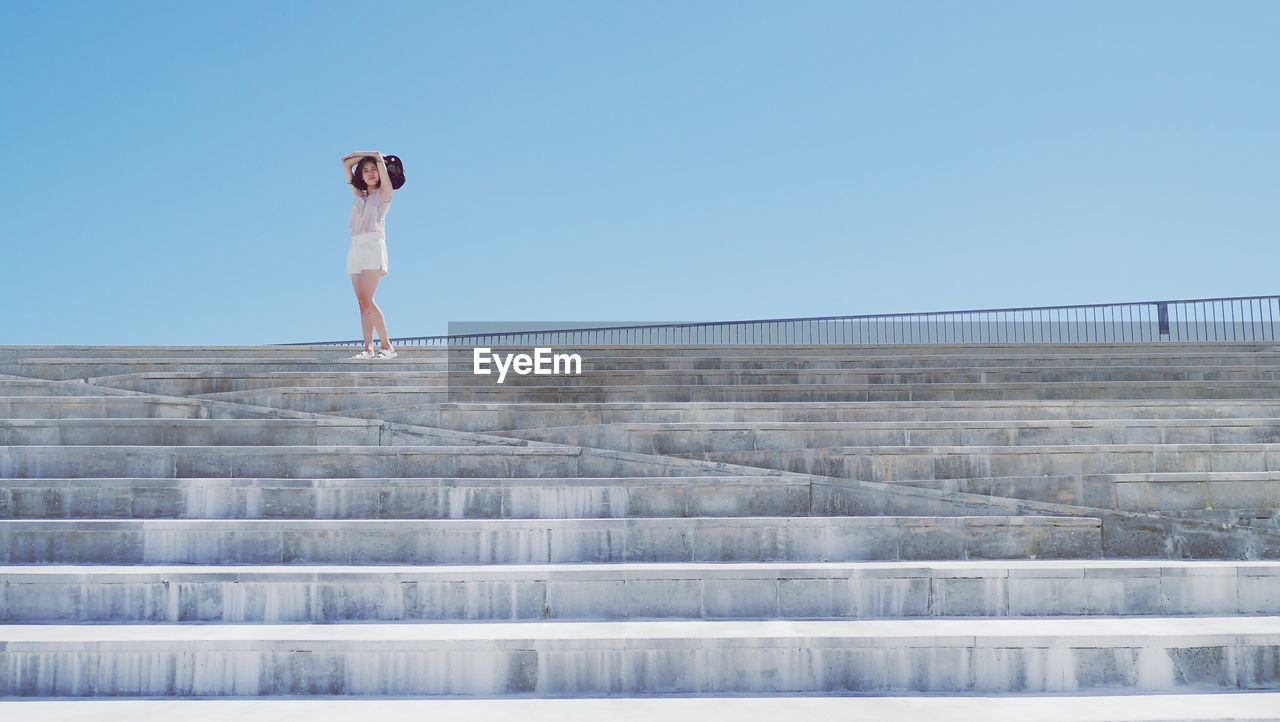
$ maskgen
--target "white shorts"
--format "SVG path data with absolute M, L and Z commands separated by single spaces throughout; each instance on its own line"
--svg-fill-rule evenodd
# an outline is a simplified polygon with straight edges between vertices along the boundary
M 347 257 L 347 274 L 358 274 L 364 270 L 381 269 L 381 276 L 388 276 L 388 258 L 385 240 L 379 233 L 366 233 L 352 237 L 351 245 Z

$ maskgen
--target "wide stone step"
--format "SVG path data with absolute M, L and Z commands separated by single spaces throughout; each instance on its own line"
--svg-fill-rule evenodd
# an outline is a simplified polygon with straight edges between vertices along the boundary
M 1066 560 L 983 562 L 712 563 L 408 567 L 188 566 L 166 567 L 88 566 L 6 566 L 0 588 L 0 623 L 235 623 L 562 620 L 666 618 L 713 619 L 752 618 L 893 618 L 897 617 L 1254 614 L 1280 614 L 1280 562 L 1134 562 Z
M 142 373 L 99 377 L 94 379 L 95 385 L 174 396 L 206 395 L 263 389 L 305 387 L 338 387 L 356 391 L 370 387 L 406 386 L 447 388 L 452 380 L 444 371 L 390 371 L 378 369 L 365 371 L 263 373 L 259 374 L 226 372 L 197 374 L 191 373 Z
M 187 359 L 135 358 L 23 359 L 8 363 L 0 363 L 0 373 L 51 380 L 82 379 L 145 374 L 229 374 L 233 375 L 290 372 L 294 373 L 322 371 L 334 373 L 400 371 L 423 371 L 442 372 L 448 367 L 445 359 L 419 359 L 405 356 L 392 360 L 359 360 L 347 358 L 356 351 L 335 354 L 330 352 L 295 358 L 191 358 Z M 1205 359 L 1209 365 L 1251 366 L 1254 359 L 1250 356 Z
M 315 412 L 430 403 L 535 403 L 746 402 L 763 403 L 786 402 L 1020 401 L 1110 399 L 1133 400 L 1164 399 L 1280 399 L 1280 382 L 1146 382 L 951 384 L 879 385 L 873 384 L 738 386 L 649 385 L 625 387 L 535 388 L 501 387 L 446 388 L 442 386 L 297 387 L 264 389 L 194 395 L 196 397 Z
M 1180 472 L 1182 473 L 1077 474 L 925 480 L 903 482 L 926 488 L 1127 511 L 1167 513 L 1177 511 L 1242 509 L 1260 510 L 1280 508 L 1280 472 Z M 1187 518 L 1214 518 L 1211 514 Z M 1223 522 L 1236 523 L 1224 517 Z
M 141 346 L 95 345 L 0 345 L 0 363 L 15 364 L 25 361 L 64 359 L 70 360 L 83 359 L 228 359 L 247 358 L 308 359 L 323 355 L 340 355 L 344 348 L 317 345 L 303 346 L 276 346 L 270 345 L 248 346 Z M 403 349 L 407 354 L 443 357 L 446 352 L 444 348 L 410 347 Z M 1242 347 L 1231 351 L 1248 351 Z M 357 345 L 348 356 L 359 350 Z M 1227 346 L 1219 351 L 1228 351 Z
M 541 376 L 507 373 L 503 385 L 525 389 L 586 389 L 657 386 L 708 386 L 867 385 L 1061 383 L 1138 381 L 1151 382 L 1211 382 L 1276 381 L 1280 378 L 1280 368 L 1256 366 L 1230 367 L 1204 367 L 1104 368 L 1082 367 L 1011 369 L 856 370 L 793 369 L 771 370 L 599 370 L 586 363 L 581 375 Z M 497 376 L 478 376 L 466 371 L 390 369 L 382 367 L 372 370 L 248 373 L 224 369 L 216 373 L 158 372 L 99 376 L 94 383 L 115 388 L 182 396 L 269 388 L 420 385 L 447 385 L 453 388 L 493 386 Z
M 1189 351 L 1181 353 L 1145 353 L 1140 350 L 1125 352 L 1056 352 L 1024 347 L 1023 352 L 987 353 L 959 350 L 951 354 L 921 354 L 903 350 L 896 354 L 865 354 L 858 351 L 828 351 L 818 348 L 804 354 L 773 354 L 764 347 L 758 347 L 752 354 L 650 355 L 633 354 L 622 346 L 612 353 L 584 353 L 565 347 L 554 351 L 578 353 L 596 369 L 686 369 L 843 368 L 881 369 L 888 368 L 1026 367 L 1191 366 L 1263 366 L 1280 364 L 1280 353 L 1272 352 Z M 449 360 L 450 367 L 469 369 L 474 360 L 469 351 L 461 355 L 455 354 Z M 530 353 L 525 349 L 494 349 L 498 353 Z
M 1043 420 L 1075 420 L 1121 418 L 1145 419 L 1166 418 L 1197 419 L 1280 418 L 1280 400 L 1044 400 L 1032 401 L 853 402 L 728 403 L 494 404 L 436 404 L 402 405 L 341 411 L 340 415 L 355 418 L 379 418 L 397 422 L 481 432 L 607 424 L 692 422 L 703 423 L 778 423 Z
M 82 397 L 58 396 L 21 396 L 17 397 L 0 397 L 0 420 L 11 419 L 103 419 L 139 418 L 201 419 L 211 418 L 208 403 L 195 400 L 169 399 L 158 399 L 141 396 L 104 396 Z
M 1109 354 L 1032 352 L 999 354 L 983 354 L 866 356 L 855 353 L 830 353 L 818 349 L 809 354 L 776 356 L 763 349 L 756 354 L 728 356 L 719 355 L 683 356 L 631 355 L 622 348 L 613 352 L 565 351 L 578 354 L 596 370 L 871 369 L 1027 368 L 1032 367 L 1199 367 L 1280 366 L 1280 354 L 1251 352 L 1237 353 L 1117 353 Z M 348 358 L 355 350 L 327 350 L 291 356 L 273 356 L 269 354 L 172 358 L 146 356 L 140 357 L 19 358 L 0 363 L 0 373 L 48 379 L 74 379 L 136 373 L 165 372 L 205 373 L 210 372 L 271 372 L 363 369 L 368 371 L 405 370 L 470 370 L 474 360 L 469 354 L 456 354 L 451 358 L 407 348 L 397 359 L 361 361 Z M 529 348 L 509 351 L 528 353 Z
M 930 384 L 1027 383 L 1054 383 L 1120 381 L 1274 381 L 1280 378 L 1280 368 L 1268 365 L 1193 367 L 1081 367 L 898 369 L 794 369 L 678 370 L 649 369 L 633 370 L 600 370 L 584 361 L 583 373 L 579 375 L 546 376 L 507 374 L 503 383 L 525 387 L 546 386 L 719 385 L 854 384 L 883 385 Z M 450 384 L 489 385 L 494 378 L 472 374 L 468 370 L 450 376 Z
M 707 696 L 596 698 L 396 699 L 358 698 L 234 700 L 210 698 L 188 700 L 146 699 L 7 701 L 3 708 L 25 722 L 60 722 L 88 720 L 95 722 L 134 722 L 139 719 L 234 719 L 238 722 L 275 722 L 301 720 L 312 722 L 348 722 L 353 719 L 377 719 L 389 722 L 462 722 L 519 719 L 523 722 L 597 722 L 601 720 L 626 720 L 630 722 L 702 722 L 728 720 L 739 722 L 771 722 L 793 719 L 908 720 L 981 720 L 996 722 L 1226 722 L 1230 720 L 1275 721 L 1274 710 L 1280 707 L 1280 692 L 1225 691 L 1216 693 L 1162 694 L 1042 695 L 990 696 L 962 695 L 896 696 Z
M 1067 692 L 1093 690 L 1176 691 L 1280 688 L 1280 617 L 1259 617 L 891 620 L 574 622 L 383 625 L 13 625 L 0 628 L 0 694 L 17 696 L 390 695 L 560 695 L 905 692 Z
M 501 518 L 605 518 L 729 516 L 797 516 L 810 514 L 810 485 L 804 477 L 714 476 L 710 477 L 533 478 L 383 478 L 327 479 L 127 478 L 18 479 L 0 480 L 0 518 L 28 518 L 359 519 Z
M 853 357 L 909 356 L 943 357 L 962 355 L 1017 355 L 1038 356 L 1048 354 L 1123 355 L 1168 355 L 1177 356 L 1200 353 L 1219 353 L 1276 355 L 1280 347 L 1275 341 L 1156 342 L 1152 343 L 1091 341 L 1085 342 L 1045 343 L 993 343 L 879 344 L 797 344 L 793 343 L 755 344 L 742 343 L 722 344 L 709 343 L 667 344 L 606 344 L 571 346 L 572 350 L 587 355 L 600 356 L 709 357 L 845 355 Z M 530 346 L 494 344 L 492 348 L 507 351 L 527 351 Z M 461 353 L 469 357 L 471 346 L 460 346 Z M 431 350 L 405 346 L 409 350 L 427 352 Z
M 1262 508 L 1216 509 L 1194 510 L 1185 510 L 1170 512 L 1170 515 L 1186 519 L 1194 519 L 1206 522 L 1244 526 L 1265 530 L 1280 531 L 1280 510 L 1273 507 Z
M 1266 351 L 1235 349 L 1229 346 L 1186 346 L 1157 350 L 1141 345 L 1102 347 L 1069 347 L 1033 345 L 995 349 L 950 346 L 950 353 L 937 353 L 927 346 L 865 347 L 813 346 L 805 348 L 792 347 L 775 353 L 773 346 L 736 346 L 704 351 L 697 347 L 683 347 L 693 353 L 667 353 L 662 349 L 641 349 L 627 346 L 582 348 L 552 345 L 555 352 L 572 352 L 602 363 L 642 363 L 672 364 L 671 368 L 716 368 L 715 364 L 725 364 L 724 368 L 751 368 L 755 363 L 786 364 L 799 369 L 812 362 L 862 366 L 866 368 L 920 366 L 943 368 L 958 365 L 1107 365 L 1186 364 L 1201 365 L 1269 363 L 1280 363 L 1280 345 Z M 469 364 L 473 359 L 473 347 L 464 347 L 450 355 L 450 364 Z M 518 347 L 491 347 L 497 353 L 528 353 L 530 346 Z M 677 349 L 669 345 L 665 351 Z
M 393 404 L 439 404 L 450 400 L 446 386 L 383 386 L 354 389 L 347 387 L 317 387 L 277 388 L 193 395 L 193 398 L 213 400 L 315 413 L 325 413 L 353 408 L 373 408 Z
M 0 520 L 0 562 L 7 564 L 236 564 L 502 564 L 663 561 L 824 561 L 958 559 L 1093 558 L 1101 556 L 1100 521 L 1091 518 L 982 516 L 978 517 L 803 517 L 480 520 L 234 520 L 52 521 Z
M 594 370 L 629 371 L 643 370 L 694 371 L 712 370 L 716 371 L 786 369 L 842 369 L 874 371 L 878 369 L 927 370 L 1002 368 L 1153 368 L 1275 367 L 1280 364 L 1280 353 L 1243 353 L 1125 354 L 1053 353 L 920 355 L 909 354 L 868 356 L 856 353 L 834 353 L 817 350 L 807 354 L 773 355 L 766 351 L 747 355 L 716 355 L 688 356 L 632 355 L 624 348 L 612 353 L 584 353 L 568 348 L 555 348 L 555 353 L 576 353 Z M 474 363 L 474 355 L 468 350 L 438 363 L 453 370 L 470 371 Z M 516 349 L 494 349 L 493 354 L 530 353 L 528 348 Z M 420 361 L 397 359 L 391 363 L 424 363 Z
M 1099 444 L 1165 444 L 1280 443 L 1280 418 L 1262 419 L 1127 419 L 1000 421 L 866 422 L 811 422 L 769 423 L 713 422 L 650 424 L 614 424 L 511 431 L 503 434 L 516 438 L 652 454 L 682 454 L 711 451 L 758 451 L 839 446 L 989 446 Z
M 0 446 L 0 479 L 121 477 L 168 478 L 210 477 L 227 478 L 351 478 L 490 477 L 574 477 L 594 475 L 580 464 L 581 452 L 573 447 L 483 446 L 276 446 Z
M 1192 472 L 1197 471 L 1256 472 L 1280 471 L 1280 444 L 1176 444 L 1146 445 L 1120 445 L 1028 446 L 836 447 L 809 449 L 684 454 L 676 456 L 792 472 L 875 481 L 910 481 L 936 479 L 966 479 L 992 477 L 1049 476 L 1079 474 Z
M 708 369 L 807 369 L 824 368 L 871 369 L 933 369 L 1013 367 L 1164 367 L 1269 366 L 1280 365 L 1280 354 L 1249 352 L 1244 353 L 1124 354 L 1062 354 L 1029 352 L 1021 354 L 981 354 L 868 356 L 855 353 L 833 354 L 818 350 L 806 355 L 773 356 L 766 351 L 748 356 L 629 356 L 624 348 L 612 355 L 583 355 L 584 361 L 589 360 L 593 369 L 610 370 L 663 369 L 703 370 Z M 469 370 L 474 359 L 455 356 L 448 362 L 451 368 Z
M 185 399 L 98 387 L 92 387 L 98 391 L 92 396 L 26 396 L 0 397 L 0 421 L 8 419 L 140 419 L 144 418 L 165 419 L 308 419 L 316 416 L 304 412 L 249 406 L 202 399 Z M 77 383 L 73 382 L 48 382 L 53 383 Z
M 111 419 L 24 419 L 0 420 L 0 446 L 31 445 L 73 446 L 90 445 L 165 446 L 170 445 L 197 446 L 287 446 L 378 445 L 384 443 L 382 422 L 357 419 L 212 419 L 115 418 Z
M 1069 354 L 1095 356 L 1181 356 L 1191 354 L 1227 354 L 1276 356 L 1280 348 L 1275 341 L 1240 341 L 1220 340 L 1207 342 L 1165 342 L 1143 343 L 1121 342 L 901 344 L 860 345 L 856 344 L 619 344 L 574 345 L 572 350 L 585 356 L 672 357 L 734 357 L 839 355 L 853 357 L 909 356 L 915 357 L 992 356 L 1036 356 Z M 360 349 L 357 343 L 344 346 L 309 345 L 303 346 L 158 346 L 0 345 L 0 362 L 14 363 L 22 359 L 131 358 L 275 358 L 284 359 L 350 355 Z M 444 358 L 448 353 L 447 347 L 402 344 L 397 347 L 402 358 Z M 527 352 L 529 345 L 517 346 L 492 345 L 496 349 Z M 462 347 L 468 355 L 469 347 Z
M 0 397 L 59 396 L 100 396 L 104 393 L 101 388 L 87 383 L 8 378 L 2 378 L 0 382 Z

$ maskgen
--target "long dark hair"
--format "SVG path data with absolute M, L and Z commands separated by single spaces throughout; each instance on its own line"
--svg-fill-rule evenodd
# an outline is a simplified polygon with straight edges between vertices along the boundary
M 361 191 L 367 192 L 369 189 L 362 176 L 363 167 L 368 163 L 377 168 L 377 159 L 372 156 L 365 156 L 359 162 L 356 167 L 355 171 L 352 176 L 352 185 L 356 188 Z

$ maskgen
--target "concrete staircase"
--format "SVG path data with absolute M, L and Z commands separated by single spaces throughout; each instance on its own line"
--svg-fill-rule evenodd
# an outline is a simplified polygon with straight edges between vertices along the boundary
M 214 702 L 73 703 L 55 697 L 420 696 L 410 708 L 255 704 L 234 713 L 249 720 L 401 713 L 411 716 L 709 719 L 711 700 L 736 720 L 822 714 L 944 718 L 943 708 L 992 719 L 1280 719 L 1280 346 L 1220 343 L 1169 345 L 585 347 L 583 377 L 509 377 L 502 388 L 466 374 L 456 352 L 404 347 L 395 361 L 348 361 L 349 351 L 315 347 L 0 347 L 0 696 L 43 700 L 0 704 L 32 720 L 88 711 L 109 719 Z

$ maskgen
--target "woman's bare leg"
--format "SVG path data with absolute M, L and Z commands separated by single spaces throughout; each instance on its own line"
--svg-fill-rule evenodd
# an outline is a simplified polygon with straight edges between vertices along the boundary
M 377 329 L 381 342 L 381 347 L 388 350 L 394 350 L 390 341 L 383 314 L 374 301 L 374 294 L 381 277 L 381 269 L 367 269 L 360 272 L 360 284 L 366 292 L 367 302 L 363 305 L 364 313 L 369 319 L 368 323 Z M 372 336 L 366 336 L 371 344 Z
M 373 343 L 372 339 L 373 329 L 371 318 L 367 311 L 367 305 L 371 302 L 372 294 L 364 294 L 362 278 L 360 274 L 350 274 L 359 306 L 362 332 L 365 350 L 373 354 Z

